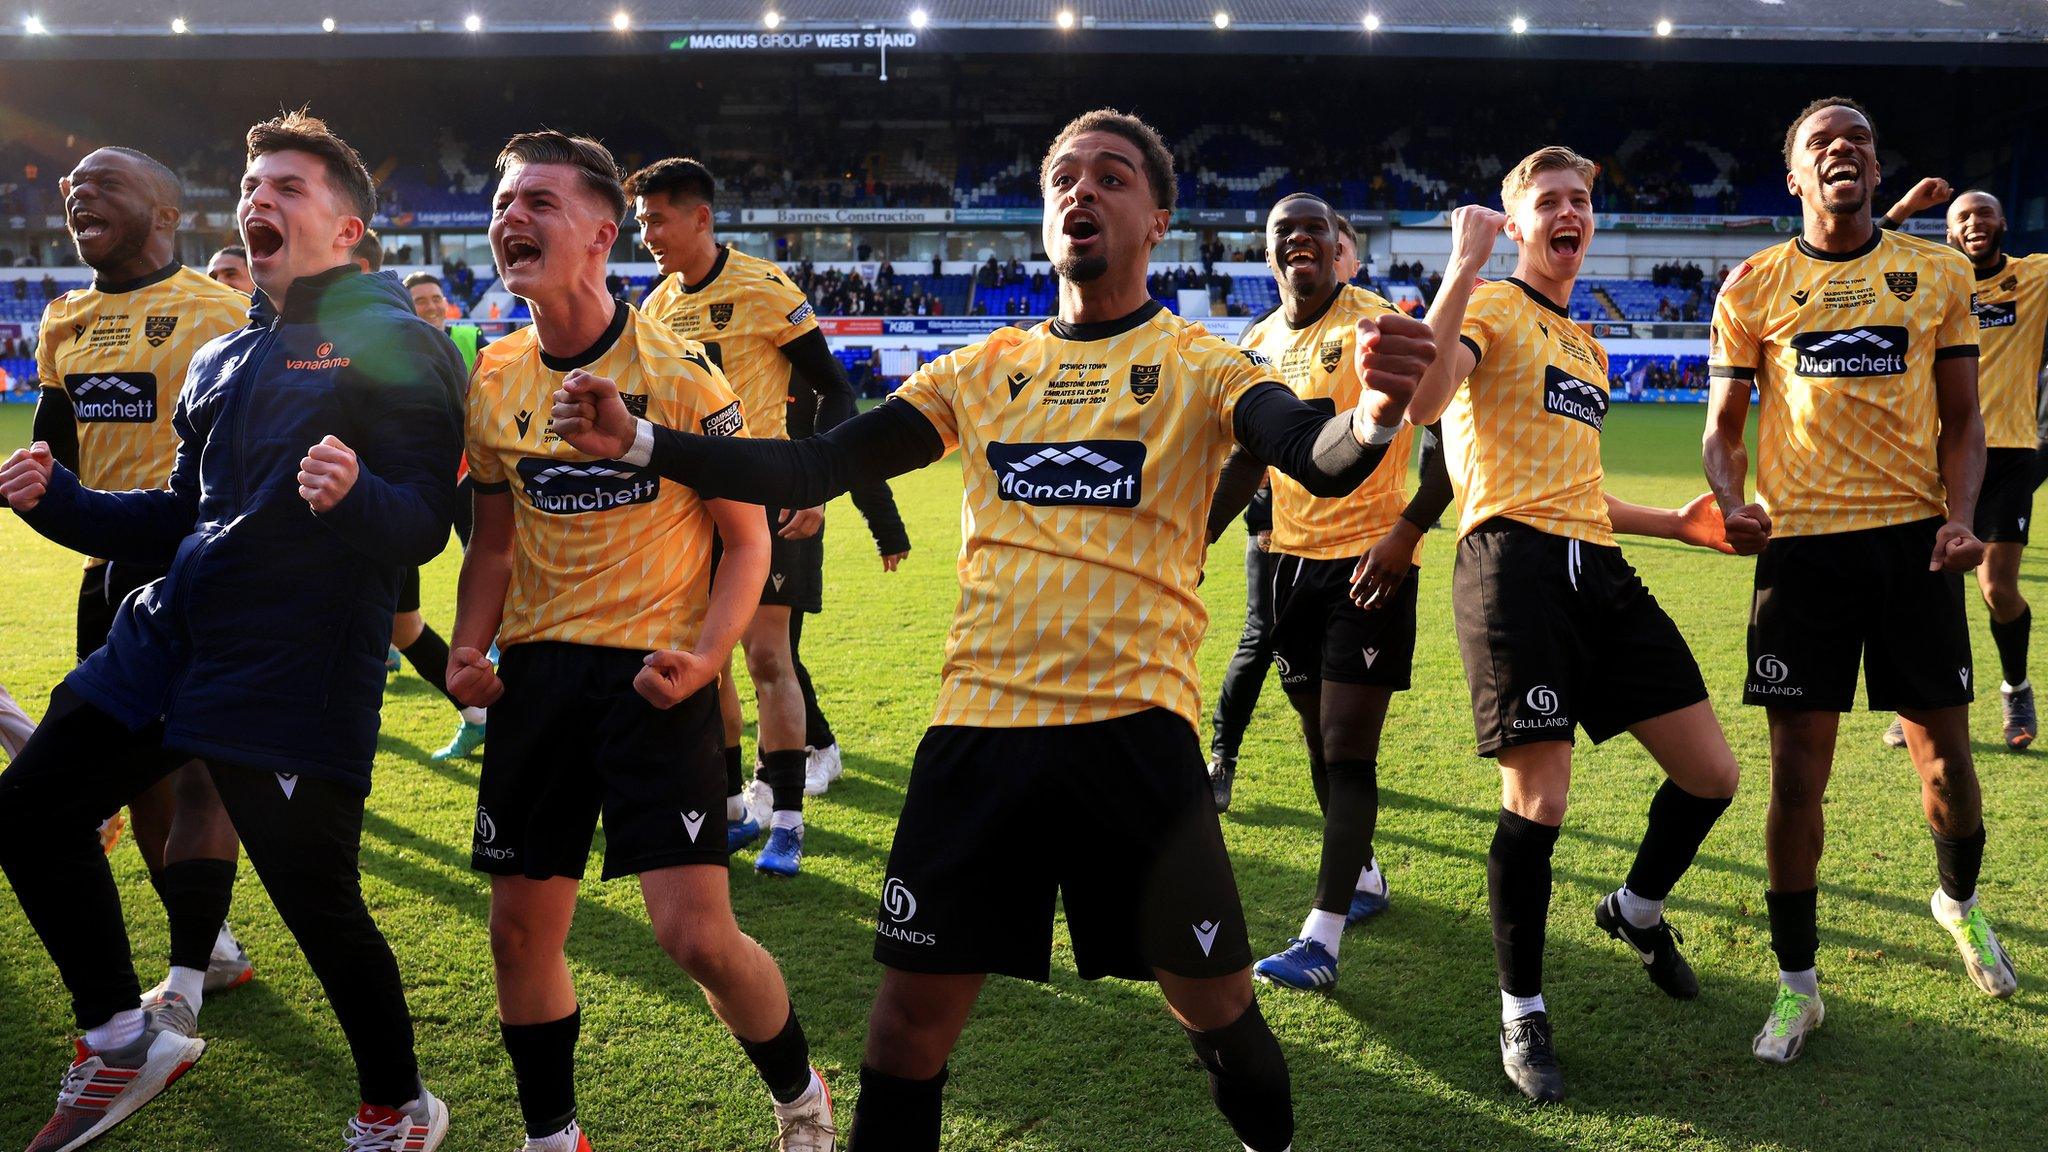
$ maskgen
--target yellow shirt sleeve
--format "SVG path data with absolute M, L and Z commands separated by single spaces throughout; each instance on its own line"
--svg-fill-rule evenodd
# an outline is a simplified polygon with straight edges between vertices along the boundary
M 38 340 L 35 358 L 39 385 L 44 388 L 64 389 L 61 375 L 56 368 L 56 349 L 59 336 L 56 325 L 51 320 L 50 311 L 46 310 Z
M 769 299 L 764 305 L 782 318 L 772 337 L 773 343 L 779 348 L 819 328 L 814 311 L 803 291 L 785 278 L 774 281 L 761 281 L 761 289 Z
M 484 379 L 480 374 L 476 383 L 470 388 L 465 410 L 465 426 L 466 456 L 472 481 L 477 485 L 501 488 L 509 482 L 502 461 L 495 451 L 487 446 L 483 434 L 489 418 L 491 388 L 484 386 Z
M 1759 366 L 1759 349 L 1757 337 L 1744 313 L 1749 299 L 1748 282 L 1756 274 L 1746 263 L 1734 275 L 1716 299 L 1711 328 L 1709 364 L 1711 374 L 1731 377 L 1753 379 Z
M 1475 288 L 1469 301 L 1460 332 L 1460 342 L 1473 352 L 1475 363 L 1483 362 L 1497 340 L 1508 303 L 1507 293 L 1495 289 L 1490 281 Z
M 925 364 L 898 388 L 893 396 L 910 404 L 931 423 L 940 435 L 945 451 L 949 453 L 959 449 L 959 433 L 954 397 L 956 385 L 953 354 Z
M 1971 274 L 1964 270 L 1969 266 L 1959 257 L 1954 260 L 1943 260 L 1941 266 L 1946 278 L 1945 305 L 1937 333 L 1936 358 L 1973 354 L 1979 345 L 1979 326 L 1974 306 L 1974 284 Z

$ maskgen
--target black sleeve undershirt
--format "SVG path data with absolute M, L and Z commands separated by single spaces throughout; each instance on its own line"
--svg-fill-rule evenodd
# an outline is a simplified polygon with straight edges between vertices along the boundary
M 691 487 L 704 496 L 786 508 L 808 508 L 820 505 L 858 485 L 876 483 L 930 464 L 944 455 L 944 444 L 936 428 L 907 402 L 891 399 L 817 436 L 788 441 L 702 436 L 654 424 L 650 467 L 662 476 Z
M 793 400 L 786 420 L 790 439 L 801 439 L 832 430 L 853 417 L 857 410 L 856 396 L 843 364 L 833 355 L 822 331 L 814 330 L 781 347 L 792 368 L 789 392 Z M 909 552 L 911 546 L 905 525 L 886 482 L 855 484 L 850 491 L 852 501 L 866 522 L 880 554 L 887 556 Z
M 1370 475 L 1385 455 L 1386 445 L 1362 446 L 1351 433 L 1353 415 L 1350 410 L 1331 417 L 1300 400 L 1293 392 L 1276 382 L 1254 386 L 1240 398 L 1235 408 L 1234 429 L 1237 442 L 1255 458 L 1293 478 L 1314 496 L 1326 498 L 1349 494 Z
M 1454 494 L 1445 459 L 1440 422 L 1431 424 L 1422 429 L 1423 440 L 1420 459 L 1418 488 L 1401 515 L 1423 533 L 1435 526 L 1452 501 Z
M 43 387 L 40 392 L 32 423 L 32 439 L 48 443 L 53 458 L 74 473 L 79 471 L 79 444 L 74 407 L 69 393 L 62 389 Z

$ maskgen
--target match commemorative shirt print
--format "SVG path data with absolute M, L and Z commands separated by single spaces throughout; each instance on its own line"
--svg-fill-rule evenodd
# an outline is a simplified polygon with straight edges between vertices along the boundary
M 1249 387 L 1281 382 L 1264 356 L 1219 340 L 1200 327 L 1161 310 L 1128 329 L 1097 339 L 1067 339 L 1052 321 L 1025 331 L 1009 328 L 924 366 L 895 393 L 925 416 L 961 460 L 965 485 L 959 603 L 951 629 L 935 724 L 1002 727 L 1087 723 L 1159 707 L 1196 722 L 1200 705 L 1194 657 L 1208 619 L 1197 590 L 1207 549 L 1205 525 L 1216 473 L 1232 444 L 1235 405 Z
M 570 447 L 551 428 L 552 396 L 568 373 L 546 363 L 530 325 L 483 349 L 468 396 L 467 443 L 472 477 L 480 491 L 511 493 L 515 535 L 513 569 L 498 640 L 501 647 L 532 641 L 557 641 L 626 649 L 688 648 L 694 645 L 708 607 L 714 522 L 694 490 L 622 461 L 591 458 Z M 628 308 L 616 341 L 582 369 L 615 381 L 630 411 L 665 425 L 721 436 L 745 435 L 740 403 L 701 348 Z
M 1937 359 L 1978 355 L 1978 318 L 1972 308 L 1972 268 L 1965 257 L 1946 246 L 1880 229 L 1862 252 L 1835 255 L 1807 249 L 1799 239 L 1767 249 L 1736 269 L 1716 302 L 1709 364 L 1715 377 L 1755 381 L 1760 397 L 1757 491 L 1779 537 L 1856 531 L 1946 515 L 1937 451 L 1940 424 L 1933 372 Z
M 1461 509 L 1458 532 L 1460 539 L 1487 520 L 1502 516 L 1549 533 L 1600 545 L 1614 544 L 1602 486 L 1601 438 L 1609 402 L 1606 350 L 1562 310 L 1513 279 L 1479 284 L 1473 291 L 1459 339 L 1478 358 L 1470 377 L 1458 386 L 1442 418 L 1446 462 Z

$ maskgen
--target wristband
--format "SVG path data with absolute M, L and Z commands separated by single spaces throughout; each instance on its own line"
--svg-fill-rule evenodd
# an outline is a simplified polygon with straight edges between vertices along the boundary
M 650 463 L 654 437 L 652 423 L 644 418 L 639 418 L 632 448 L 621 457 L 621 462 L 636 467 L 645 467 Z

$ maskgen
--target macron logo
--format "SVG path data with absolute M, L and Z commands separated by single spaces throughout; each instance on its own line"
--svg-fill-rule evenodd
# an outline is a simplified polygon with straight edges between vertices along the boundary
M 1220 926 L 1217 922 L 1205 920 L 1202 924 L 1191 926 L 1205 957 L 1210 955 Z
M 705 819 L 705 814 L 701 812 L 683 813 L 681 817 L 687 833 L 692 843 L 696 842 Z
M 298 775 L 277 773 L 276 777 L 281 789 L 288 800 L 292 798 L 298 781 Z

